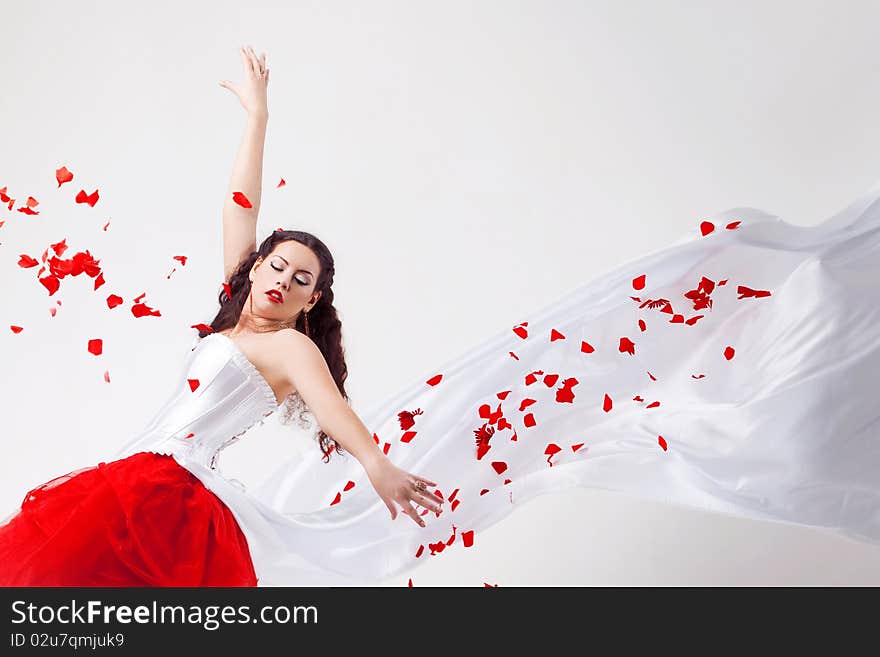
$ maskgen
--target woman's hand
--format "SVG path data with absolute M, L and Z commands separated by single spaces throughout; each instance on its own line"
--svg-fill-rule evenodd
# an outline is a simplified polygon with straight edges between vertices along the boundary
M 241 47 L 240 52 L 244 70 L 244 83 L 239 87 L 226 80 L 221 80 L 219 84 L 235 93 L 245 110 L 251 115 L 268 115 L 267 102 L 267 87 L 269 76 L 269 70 L 266 66 L 266 60 L 265 51 L 259 59 L 251 47 Z
M 435 486 L 436 484 L 418 475 L 409 473 L 396 466 L 386 458 L 381 460 L 367 471 L 371 484 L 390 510 L 392 520 L 396 518 L 398 511 L 394 506 L 395 502 L 401 506 L 402 510 L 421 526 L 426 525 L 410 502 L 414 502 L 418 505 L 438 513 L 442 512 L 442 497 L 427 492 L 427 486 Z

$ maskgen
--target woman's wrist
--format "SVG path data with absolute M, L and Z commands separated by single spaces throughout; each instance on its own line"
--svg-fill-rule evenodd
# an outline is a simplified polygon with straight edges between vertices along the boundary
M 377 447 L 373 450 L 372 450 L 360 460 L 361 464 L 365 471 L 369 474 L 376 471 L 388 462 L 387 456 Z

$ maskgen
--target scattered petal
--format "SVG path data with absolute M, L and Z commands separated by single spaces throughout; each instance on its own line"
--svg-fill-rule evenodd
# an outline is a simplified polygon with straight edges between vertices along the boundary
M 65 183 L 70 181 L 73 179 L 73 175 L 66 167 L 65 165 L 55 171 L 56 180 L 58 183 L 58 187 Z
M 243 193 L 239 191 L 234 192 L 232 197 L 234 202 L 243 207 L 248 209 L 253 207 L 247 196 Z
M 495 461 L 490 463 L 495 470 L 497 474 L 501 474 L 506 471 L 508 466 L 505 462 L 501 461 Z
M 87 195 L 84 190 L 80 190 L 75 198 L 76 203 L 87 203 L 93 208 L 99 199 L 99 194 L 97 188 L 91 195 Z
M 604 396 L 603 409 L 605 412 L 609 412 L 612 408 L 612 400 L 610 396 L 606 393 Z

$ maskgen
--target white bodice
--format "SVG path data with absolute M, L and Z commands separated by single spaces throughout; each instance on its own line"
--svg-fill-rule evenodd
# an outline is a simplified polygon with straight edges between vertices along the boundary
M 274 392 L 264 378 L 231 338 L 219 333 L 213 333 L 196 341 L 177 378 L 173 383 L 171 395 L 140 433 L 129 441 L 115 457 L 121 458 L 143 451 L 175 455 L 182 464 L 195 463 L 216 470 L 219 452 L 237 440 L 255 424 L 261 422 L 278 408 Z

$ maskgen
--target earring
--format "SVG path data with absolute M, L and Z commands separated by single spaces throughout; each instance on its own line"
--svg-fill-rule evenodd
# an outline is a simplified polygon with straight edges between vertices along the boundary
M 308 313 L 307 310 L 304 314 L 305 331 L 306 335 L 310 337 L 308 319 Z

